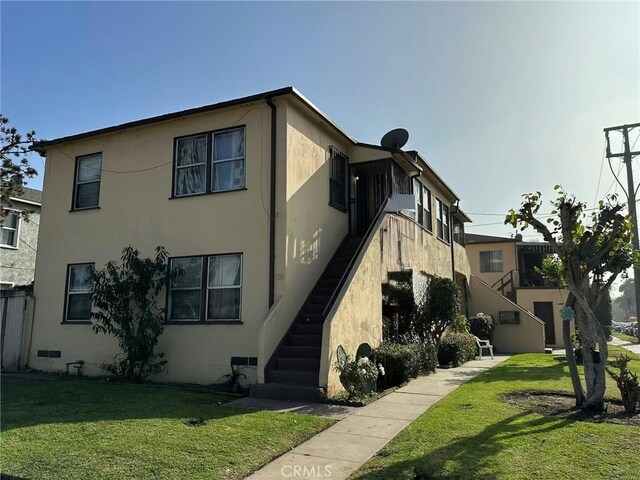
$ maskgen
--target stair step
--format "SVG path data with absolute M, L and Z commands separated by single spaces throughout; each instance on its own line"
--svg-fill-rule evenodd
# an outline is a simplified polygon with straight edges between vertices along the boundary
M 281 400 L 316 402 L 323 400 L 324 394 L 323 390 L 320 387 L 272 383 L 265 383 L 263 384 L 254 384 L 250 386 L 249 396 L 256 398 L 267 398 Z
M 311 314 L 298 314 L 296 320 L 298 324 L 322 324 L 324 321 L 324 316 L 320 313 L 315 313 Z
M 320 358 L 302 358 L 282 357 L 277 359 L 277 369 L 282 370 L 310 371 L 318 374 L 320 365 Z
M 321 352 L 321 346 L 302 346 L 284 345 L 280 350 L 277 358 L 320 358 Z
M 295 334 L 304 335 L 322 335 L 323 325 L 319 323 L 296 323 L 294 330 Z
M 318 386 L 318 371 L 314 372 L 295 370 L 286 370 L 274 369 L 272 370 L 267 370 L 266 375 L 268 383 L 280 383 L 293 385 Z
M 319 303 L 307 303 L 302 307 L 301 312 L 302 315 L 315 314 L 322 314 L 326 306 L 326 303 L 321 304 Z
M 304 335 L 288 334 L 286 340 L 288 345 L 297 346 L 320 346 L 322 339 L 322 335 Z
M 308 302 L 310 304 L 320 304 L 325 305 L 330 301 L 331 297 L 330 293 L 325 295 L 321 294 L 314 293 L 309 297 Z

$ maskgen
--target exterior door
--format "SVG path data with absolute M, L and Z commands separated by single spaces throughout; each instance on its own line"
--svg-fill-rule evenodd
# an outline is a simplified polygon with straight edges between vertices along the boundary
M 553 302 L 534 302 L 534 315 L 544 322 L 545 326 L 545 343 L 548 345 L 553 345 L 556 343 L 555 334 Z

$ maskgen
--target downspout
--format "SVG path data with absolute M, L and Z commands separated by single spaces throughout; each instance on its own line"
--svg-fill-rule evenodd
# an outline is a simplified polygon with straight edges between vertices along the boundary
M 449 216 L 450 214 L 449 223 L 448 221 L 450 232 L 450 250 L 452 270 L 452 279 L 455 283 L 455 264 L 454 243 L 455 241 L 453 235 L 453 223 L 452 221 L 454 212 L 450 208 Z M 457 212 L 459 208 L 459 200 L 453 207 L 455 208 L 455 212 Z
M 276 106 L 272 101 L 272 97 L 267 97 L 266 102 L 271 110 L 271 139 L 270 144 L 271 148 L 270 171 L 270 196 L 269 219 L 269 304 L 269 308 L 273 307 L 275 292 L 275 239 L 276 205 L 276 113 Z

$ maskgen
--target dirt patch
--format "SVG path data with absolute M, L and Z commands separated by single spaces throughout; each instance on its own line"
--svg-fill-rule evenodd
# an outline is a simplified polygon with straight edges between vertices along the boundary
M 621 402 L 614 400 L 608 400 L 606 404 L 606 412 L 602 413 L 575 408 L 575 398 L 571 395 L 559 392 L 525 391 L 502 395 L 504 402 L 515 405 L 524 410 L 551 417 L 566 418 L 578 421 L 583 421 L 597 423 L 608 423 L 640 426 L 640 413 L 630 415 L 626 413 Z

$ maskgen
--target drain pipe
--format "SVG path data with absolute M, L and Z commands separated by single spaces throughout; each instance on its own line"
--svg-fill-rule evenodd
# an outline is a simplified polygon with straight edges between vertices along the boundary
M 276 122 L 277 118 L 276 113 L 276 106 L 273 102 L 271 97 L 266 97 L 266 102 L 271 111 L 271 116 L 270 163 L 270 196 L 269 219 L 269 301 L 268 305 L 270 309 L 274 305 L 275 289 L 275 239 L 276 205 Z

